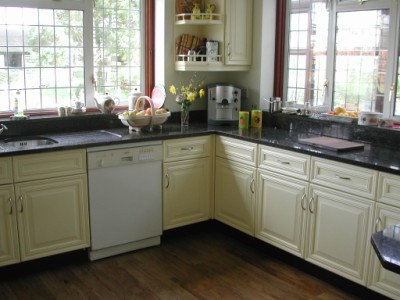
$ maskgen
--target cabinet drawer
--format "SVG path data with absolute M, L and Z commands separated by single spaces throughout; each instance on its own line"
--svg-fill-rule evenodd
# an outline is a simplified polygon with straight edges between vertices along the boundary
M 300 179 L 309 180 L 310 156 L 302 154 L 266 146 L 259 146 L 259 168 L 279 173 L 280 174 L 291 176 Z
M 400 207 L 400 176 L 392 174 L 385 173 L 379 172 L 378 182 L 377 201 L 380 202 L 395 206 Z
M 12 158 L 10 157 L 2 157 L 4 158 L 0 158 L 0 184 L 8 184 L 13 182 L 12 171 Z
M 312 172 L 310 181 L 313 183 L 332 188 L 339 191 L 351 193 L 360 196 L 371 199 L 375 199 L 376 191 L 376 185 L 379 172 L 368 169 L 334 161 L 317 158 L 313 157 L 311 160 L 311 168 Z
M 73 174 L 86 173 L 86 153 L 85 149 L 77 149 L 79 150 L 74 150 L 51 152 L 23 155 L 14 157 L 14 181 L 19 182 L 31 180 L 51 178 L 60 176 L 73 175 Z
M 219 136 L 217 136 L 216 141 L 216 156 L 232 160 L 243 163 L 247 165 L 256 166 L 257 154 L 257 144 L 236 139 Z
M 164 142 L 164 161 L 166 162 L 205 157 L 210 156 L 211 151 L 212 137 L 210 136 L 200 136 L 202 137 L 186 138 L 176 139 L 172 140 L 168 140 Z

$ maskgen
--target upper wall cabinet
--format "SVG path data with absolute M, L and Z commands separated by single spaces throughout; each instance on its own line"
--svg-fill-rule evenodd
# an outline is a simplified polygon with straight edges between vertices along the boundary
M 176 10 L 174 35 L 175 43 L 175 69 L 178 71 L 246 71 L 250 69 L 252 57 L 252 24 L 253 4 L 253 0 L 216 0 L 212 1 L 198 0 L 187 1 L 181 0 L 175 0 L 175 6 Z

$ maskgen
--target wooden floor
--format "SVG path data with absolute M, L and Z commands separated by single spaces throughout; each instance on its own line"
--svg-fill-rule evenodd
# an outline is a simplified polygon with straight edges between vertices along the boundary
M 218 224 L 210 227 L 208 223 L 203 226 L 167 232 L 162 239 L 162 245 L 92 262 L 87 261 L 85 251 L 79 251 L 74 253 L 7 267 L 0 268 L 0 299 L 158 299 L 344 299 L 384 299 L 369 291 L 309 265 L 283 252 L 237 233 Z

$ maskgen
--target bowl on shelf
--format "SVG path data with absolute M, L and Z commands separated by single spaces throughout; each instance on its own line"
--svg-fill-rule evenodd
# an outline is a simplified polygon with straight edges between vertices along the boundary
M 372 112 L 359 112 L 358 117 L 358 125 L 376 126 L 379 122 L 379 119 L 382 118 L 382 113 Z

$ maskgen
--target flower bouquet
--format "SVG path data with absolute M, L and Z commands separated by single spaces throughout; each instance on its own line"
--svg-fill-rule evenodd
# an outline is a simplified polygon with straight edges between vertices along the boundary
M 189 126 L 189 109 L 191 105 L 197 98 L 202 98 L 205 94 L 205 90 L 203 89 L 204 83 L 203 81 L 196 83 L 197 78 L 197 74 L 195 73 L 187 85 L 181 85 L 181 87 L 177 89 L 174 84 L 170 86 L 169 91 L 171 94 L 176 95 L 176 102 L 180 105 L 181 109 L 181 126 Z

